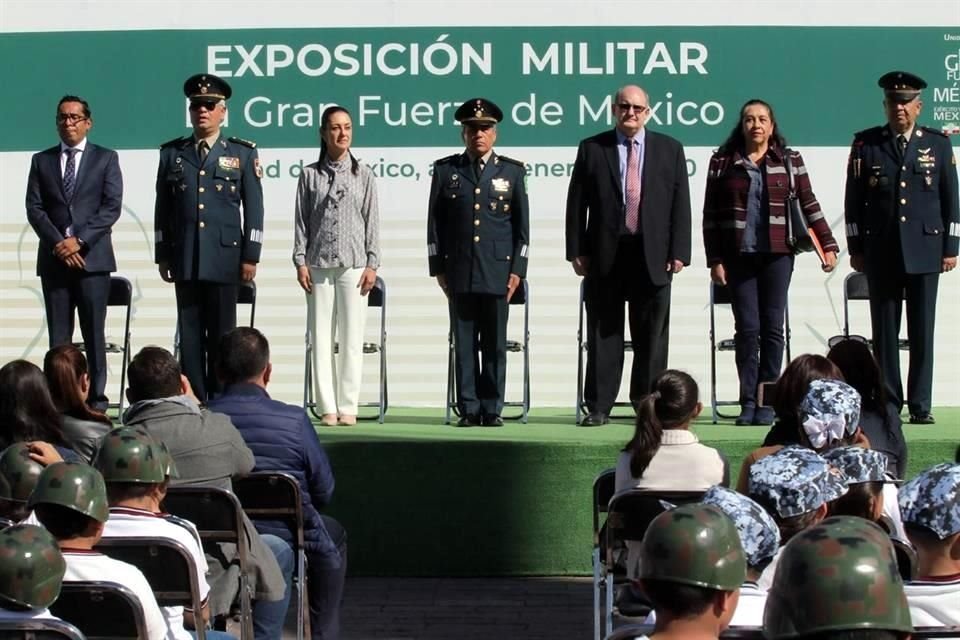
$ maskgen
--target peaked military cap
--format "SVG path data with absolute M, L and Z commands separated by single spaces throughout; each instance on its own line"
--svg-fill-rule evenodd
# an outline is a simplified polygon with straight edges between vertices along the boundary
M 232 90 L 230 86 L 226 81 L 219 77 L 211 74 L 196 74 L 187 79 L 183 85 L 183 89 L 185 96 L 192 100 L 208 102 L 216 102 L 229 99 L 232 94 Z
M 905 71 L 891 71 L 880 77 L 877 84 L 883 89 L 886 96 L 895 100 L 906 102 L 912 100 L 918 96 L 921 90 L 927 87 L 927 83 L 923 79 L 916 75 Z
M 470 123 L 482 123 L 495 124 L 501 122 L 503 118 L 503 111 L 493 102 L 483 98 L 473 98 L 466 101 L 459 107 L 455 113 L 455 119 L 463 124 Z

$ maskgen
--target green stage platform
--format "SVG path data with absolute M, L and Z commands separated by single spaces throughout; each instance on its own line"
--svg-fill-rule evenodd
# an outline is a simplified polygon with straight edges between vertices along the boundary
M 344 524 L 349 534 L 349 570 L 352 575 L 406 576 L 474 576 L 585 575 L 590 573 L 592 479 L 601 471 L 614 465 L 618 452 L 633 433 L 632 423 L 624 418 L 599 429 L 575 427 L 570 409 L 538 409 L 531 413 L 528 425 L 509 421 L 505 427 L 459 429 L 443 424 L 442 409 L 390 408 L 385 425 L 362 421 L 355 427 L 317 427 L 334 467 L 338 486 L 328 512 Z M 909 448 L 909 477 L 934 463 L 952 459 L 960 440 L 960 408 L 936 408 L 937 426 L 904 426 Z M 709 424 L 709 419 L 700 419 L 695 429 L 702 442 L 719 448 L 731 462 L 731 475 L 735 478 L 743 457 L 761 442 L 767 428 Z

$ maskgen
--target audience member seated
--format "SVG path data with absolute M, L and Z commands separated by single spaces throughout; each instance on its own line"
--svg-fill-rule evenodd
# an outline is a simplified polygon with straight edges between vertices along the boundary
M 303 408 L 271 399 L 267 391 L 272 371 L 268 340 L 255 328 L 239 327 L 223 336 L 219 345 L 218 369 L 224 392 L 209 403 L 209 409 L 228 415 L 257 459 L 254 471 L 278 471 L 290 473 L 299 482 L 303 510 L 304 534 L 307 557 L 308 594 L 312 637 L 330 639 L 339 638 L 339 614 L 347 563 L 346 534 L 339 522 L 319 512 L 331 499 L 334 488 L 334 475 L 329 461 Z M 282 521 L 256 521 L 256 527 L 263 533 L 274 534 L 293 544 L 292 534 Z
M 700 444 L 697 437 L 688 429 L 703 408 L 698 399 L 698 386 L 694 379 L 684 371 L 666 370 L 655 379 L 652 392 L 639 400 L 634 436 L 626 445 L 618 457 L 615 476 L 615 488 L 617 492 L 634 488 L 656 491 L 703 491 L 715 484 L 729 484 L 728 462 L 716 449 Z M 635 578 L 640 545 L 634 541 L 627 541 L 627 574 L 630 579 Z
M 823 454 L 825 459 L 844 473 L 848 481 L 848 492 L 835 502 L 831 510 L 831 515 L 841 515 L 861 517 L 872 521 L 885 528 L 892 527 L 888 533 L 895 539 L 907 542 L 899 510 L 897 489 L 888 471 L 889 459 L 880 452 L 859 447 L 849 446 L 832 449 Z
M 56 540 L 43 528 L 35 525 L 19 524 L 0 530 L 0 621 L 42 619 L 57 619 L 46 610 L 58 597 L 65 570 L 65 563 Z
M 960 464 L 942 463 L 927 470 L 902 486 L 899 492 L 900 507 L 907 533 L 917 550 L 919 562 L 918 578 L 905 587 L 914 624 L 918 626 L 943 626 L 960 625 Z
M 713 505 L 725 513 L 734 523 L 745 553 L 746 563 L 746 579 L 740 587 L 740 595 L 736 610 L 729 624 L 732 627 L 758 627 L 763 625 L 763 615 L 766 599 L 766 592 L 758 587 L 757 581 L 763 570 L 770 562 L 778 550 L 780 538 L 777 525 L 766 511 L 753 500 L 734 491 L 716 484 L 706 492 L 703 498 L 703 504 Z M 644 622 L 653 625 L 656 621 L 656 615 L 653 611 Z
M 864 519 L 849 517 L 831 517 L 792 539 L 783 549 L 775 580 L 768 594 L 764 620 L 764 637 L 770 640 L 802 639 L 831 640 L 905 640 L 913 630 L 901 577 L 895 569 L 895 555 L 889 538 L 880 527 Z
M 62 418 L 52 400 L 45 377 L 39 367 L 25 360 L 13 360 L 0 368 L 0 450 L 16 442 L 44 441 L 53 445 L 64 459 L 76 461 L 80 457 L 70 448 L 63 435 Z
M 65 581 L 110 581 L 128 588 L 136 595 L 143 609 L 148 640 L 164 640 L 167 636 L 167 628 L 162 614 L 151 589 L 142 573 L 132 565 L 112 559 L 93 550 L 101 538 L 109 514 L 105 485 L 100 472 L 83 462 L 61 462 L 50 465 L 42 472 L 29 503 L 40 522 L 56 539 L 66 564 Z
M 113 427 L 112 421 L 105 414 L 90 407 L 87 403 L 90 384 L 86 358 L 78 348 L 71 344 L 65 344 L 52 349 L 45 355 L 43 369 L 54 404 L 62 416 L 62 428 L 64 439 L 76 453 L 89 462 L 92 458 L 101 437 Z
M 902 428 L 902 422 L 895 404 L 888 398 L 878 364 L 867 345 L 859 340 L 847 339 L 839 342 L 830 349 L 827 358 L 836 364 L 842 373 L 843 379 L 860 393 L 862 399 L 859 425 L 870 443 L 870 447 L 885 454 L 890 462 L 888 470 L 896 479 L 902 479 L 906 473 L 907 465 L 907 447 Z
M 203 608 L 201 612 L 187 611 L 182 606 L 161 607 L 167 628 L 167 637 L 171 640 L 189 640 L 193 637 L 187 629 L 185 621 L 192 630 L 197 623 L 205 626 L 209 619 L 208 595 L 210 590 L 206 579 L 207 563 L 195 529 L 191 531 L 164 518 L 160 505 L 166 494 L 169 478 L 176 475 L 174 464 L 167 450 L 148 433 L 140 428 L 122 427 L 105 435 L 93 464 L 101 473 L 105 481 L 109 506 L 109 517 L 103 531 L 103 538 L 148 537 L 174 541 L 183 545 L 192 556 L 197 572 L 196 577 Z M 205 636 L 211 640 L 228 640 L 234 637 L 224 633 L 208 630 Z
M 700 504 L 682 505 L 658 515 L 647 529 L 642 545 L 640 579 L 643 592 L 653 604 L 656 621 L 653 637 L 659 640 L 684 640 L 692 638 L 719 638 L 721 632 L 729 626 L 737 606 L 740 588 L 746 576 L 746 560 L 737 530 L 730 518 L 715 506 Z
M 27 502 L 45 465 L 38 462 L 31 457 L 31 449 L 29 443 L 19 442 L 11 445 L 0 453 L 0 517 L 13 522 L 20 522 L 26 519 L 29 514 Z
M 831 465 L 821 456 L 808 448 L 792 445 L 763 458 L 751 467 L 749 479 L 749 496 L 764 508 L 772 516 L 780 531 L 781 545 L 786 544 L 792 537 L 823 520 L 828 515 L 831 503 L 847 492 L 846 479 L 842 472 Z M 779 555 L 779 551 L 763 571 L 758 582 L 761 589 L 769 589 L 776 571 Z
M 251 472 L 255 458 L 237 430 L 226 416 L 201 408 L 173 355 L 160 347 L 144 347 L 129 364 L 127 397 L 131 404 L 124 412 L 123 422 L 126 426 L 141 427 L 167 446 L 178 471 L 178 476 L 171 485 L 200 485 L 232 490 L 231 477 Z M 249 546 L 247 556 L 252 566 L 250 577 L 255 597 L 253 616 L 255 639 L 279 639 L 289 599 L 294 559 L 290 546 L 275 535 L 259 535 L 250 521 L 244 516 L 245 531 Z M 230 545 L 220 545 L 221 555 L 215 560 L 208 556 L 211 616 L 228 614 L 238 589 L 236 574 L 229 568 L 237 558 L 237 550 Z
M 842 379 L 842 375 L 837 367 L 823 356 L 812 354 L 804 354 L 795 358 L 789 363 L 776 383 L 774 397 L 772 403 L 776 418 L 761 447 L 748 454 L 742 464 L 736 488 L 740 493 L 747 493 L 749 468 L 754 462 L 786 445 L 800 443 L 799 407 L 806 394 L 812 381 L 820 379 Z

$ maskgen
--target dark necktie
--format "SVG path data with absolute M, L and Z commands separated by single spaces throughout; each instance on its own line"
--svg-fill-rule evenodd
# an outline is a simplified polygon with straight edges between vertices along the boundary
M 207 155 L 209 150 L 209 146 L 205 140 L 201 140 L 198 146 L 198 151 L 201 164 L 203 164 Z
M 476 179 L 479 182 L 484 167 L 482 158 L 477 158 L 474 163 L 474 171 Z
M 65 195 L 68 202 L 72 200 L 75 188 L 76 169 L 75 156 L 77 149 L 64 149 L 67 156 L 63 177 L 63 186 Z
M 907 144 L 907 140 L 905 136 L 901 134 L 897 138 L 897 142 L 899 151 L 901 158 L 904 156 L 906 150 Z

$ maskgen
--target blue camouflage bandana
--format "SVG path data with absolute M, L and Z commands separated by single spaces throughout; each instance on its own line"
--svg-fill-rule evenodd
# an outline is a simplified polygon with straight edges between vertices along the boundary
M 878 451 L 852 446 L 835 448 L 822 454 L 825 459 L 834 466 L 844 472 L 848 479 L 848 484 L 857 484 L 871 482 L 885 482 L 888 462 L 887 456 Z
M 960 532 L 960 463 L 941 463 L 925 471 L 899 488 L 898 500 L 903 522 L 928 528 L 938 536 L 941 540 Z
M 841 381 L 829 379 L 813 380 L 799 408 L 800 424 L 814 449 L 820 450 L 854 433 L 859 425 L 861 401 L 860 394 L 851 386 Z
M 824 504 L 837 499 L 847 492 L 847 479 L 841 471 L 831 465 L 821 456 L 808 448 L 794 445 L 784 448 L 755 462 L 749 469 L 749 496 L 763 505 L 769 505 L 781 519 L 801 515 L 812 511 Z
M 720 485 L 714 485 L 704 494 L 702 502 L 716 506 L 732 519 L 739 534 L 747 559 L 747 564 L 750 568 L 761 569 L 766 566 L 776 553 L 780 543 L 779 528 L 769 514 L 758 504 L 750 498 Z

